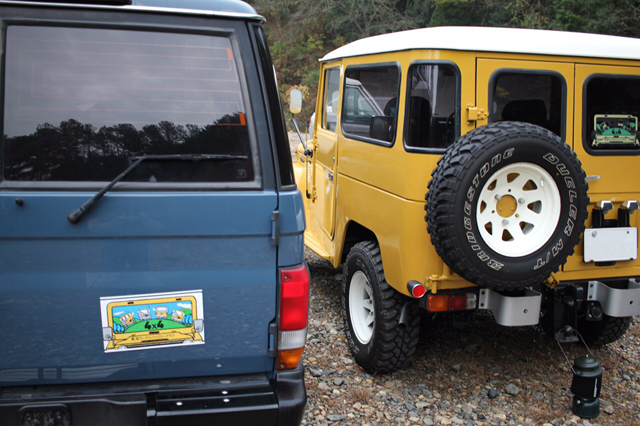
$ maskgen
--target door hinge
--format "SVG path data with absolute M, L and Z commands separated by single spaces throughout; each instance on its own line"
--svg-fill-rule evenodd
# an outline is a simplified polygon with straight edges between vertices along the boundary
M 474 105 L 472 104 L 468 104 L 466 105 L 467 113 L 467 121 L 471 122 L 476 121 L 480 121 L 484 120 L 488 118 L 488 114 L 483 110 L 485 109 L 478 108 Z
M 276 247 L 279 245 L 280 223 L 280 214 L 278 210 L 272 211 L 271 220 L 271 244 Z

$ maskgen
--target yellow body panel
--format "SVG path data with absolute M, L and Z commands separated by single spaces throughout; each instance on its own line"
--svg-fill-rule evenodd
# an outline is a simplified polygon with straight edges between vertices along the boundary
M 591 203 L 609 199 L 618 207 L 622 201 L 640 199 L 640 170 L 637 156 L 595 156 L 587 153 L 582 144 L 582 108 L 583 84 L 590 75 L 604 73 L 640 75 L 640 63 L 631 61 L 498 53 L 428 50 L 413 50 L 346 58 L 322 64 L 322 68 L 341 66 L 343 81 L 345 68 L 353 65 L 397 63 L 401 71 L 397 129 L 393 146 L 381 146 L 344 137 L 340 129 L 340 111 L 335 145 L 328 140 L 325 130 L 321 129 L 316 118 L 313 144 L 318 144 L 316 159 L 305 158 L 301 147 L 297 152 L 294 165 L 297 182 L 303 194 L 307 191 L 306 170 L 315 160 L 318 201 L 304 200 L 308 226 L 304 240 L 311 249 L 338 267 L 344 258 L 345 236 L 350 225 L 356 223 L 372 232 L 380 245 L 387 283 L 407 295 L 407 281 L 417 280 L 433 291 L 465 287 L 473 285 L 452 274 L 436 253 L 426 229 L 424 205 L 428 182 L 441 154 L 413 153 L 406 151 L 403 142 L 407 72 L 412 62 L 426 60 L 447 61 L 455 64 L 460 71 L 460 136 L 488 122 L 486 115 L 490 110 L 488 89 L 492 74 L 498 69 L 543 70 L 560 74 L 566 82 L 565 118 L 563 131 L 565 141 L 574 148 L 588 176 L 599 175 L 600 179 L 589 182 Z M 619 262 L 610 267 L 600 267 L 583 262 L 583 248 L 580 242 L 564 268 L 555 275 L 556 280 L 577 280 L 640 275 L 640 260 Z M 631 214 L 631 226 L 639 227 L 640 213 Z M 322 80 L 316 109 L 319 113 L 322 103 Z M 468 120 L 476 113 L 478 121 Z M 326 178 L 333 172 L 333 182 Z M 614 219 L 616 209 L 609 214 Z

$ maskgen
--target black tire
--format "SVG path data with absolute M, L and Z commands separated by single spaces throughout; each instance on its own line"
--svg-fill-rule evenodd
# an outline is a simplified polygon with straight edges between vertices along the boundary
M 593 321 L 579 320 L 577 325 L 578 331 L 582 336 L 586 344 L 590 347 L 599 347 L 613 342 L 623 337 L 631 325 L 632 317 L 612 317 L 605 314 L 601 321 Z
M 427 229 L 437 252 L 448 266 L 463 278 L 480 286 L 498 290 L 520 290 L 528 286 L 541 283 L 560 267 L 574 251 L 583 231 L 589 202 L 585 172 L 575 154 L 557 135 L 541 127 L 527 123 L 513 122 L 500 122 L 481 127 L 461 137 L 450 147 L 439 161 L 428 187 L 426 210 Z M 550 235 L 521 255 L 499 252 L 491 248 L 483 236 L 478 220 L 479 202 L 483 189 L 491 188 L 493 177 L 507 166 L 516 167 L 520 165 L 544 171 L 556 187 L 560 203 L 557 220 L 547 227 Z M 486 232 L 496 232 L 498 236 L 508 242 L 512 234 L 501 234 L 497 225 L 495 231 L 491 228 Z M 525 207 L 515 205 L 515 209 L 523 208 L 523 214 L 530 213 Z M 518 215 L 514 213 L 514 223 L 518 223 Z M 520 222 L 519 227 L 528 226 L 525 222 Z
M 410 362 L 418 344 L 420 321 L 419 309 L 417 304 L 388 285 L 385 279 L 380 251 L 376 242 L 366 241 L 354 245 L 347 256 L 344 266 L 342 289 L 342 306 L 345 323 L 347 341 L 357 363 L 370 373 L 389 373 L 405 366 Z M 373 327 L 368 341 L 361 341 L 352 320 L 351 311 L 353 301 L 350 296 L 351 288 L 355 281 L 354 276 L 367 281 L 370 287 L 373 300 Z M 398 324 L 406 303 L 403 326 Z

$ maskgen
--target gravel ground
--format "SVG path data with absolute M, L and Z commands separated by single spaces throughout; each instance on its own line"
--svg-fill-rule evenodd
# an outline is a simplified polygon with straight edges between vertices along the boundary
M 304 356 L 308 400 L 303 425 L 373 425 L 400 424 L 487 425 L 640 424 L 640 326 L 637 319 L 624 338 L 608 346 L 593 351 L 605 368 L 601 398 L 601 416 L 588 422 L 581 419 L 571 413 L 571 371 L 556 342 L 532 327 L 507 328 L 497 325 L 489 314 L 476 314 L 468 322 L 438 319 L 423 327 L 416 357 L 408 368 L 388 375 L 369 375 L 353 361 L 346 343 L 340 303 L 340 270 L 335 270 L 332 265 L 307 251 L 306 256 L 312 277 L 308 340 Z M 585 349 L 576 345 L 564 347 L 570 360 L 585 353 Z

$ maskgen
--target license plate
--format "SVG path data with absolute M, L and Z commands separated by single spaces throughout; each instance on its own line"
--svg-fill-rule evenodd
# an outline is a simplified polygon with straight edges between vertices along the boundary
M 634 227 L 618 227 L 614 228 L 589 228 L 584 231 L 584 262 L 603 262 L 636 260 L 638 256 L 638 230 Z

